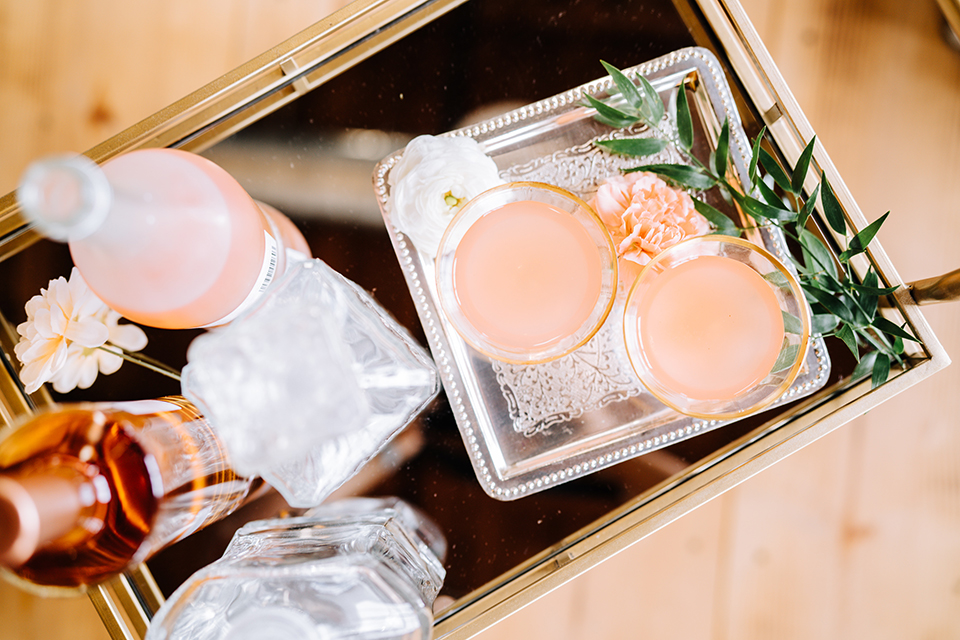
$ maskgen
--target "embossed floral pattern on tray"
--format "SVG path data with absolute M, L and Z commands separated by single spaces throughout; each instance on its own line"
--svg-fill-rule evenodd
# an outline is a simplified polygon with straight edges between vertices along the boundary
M 600 331 L 585 346 L 557 361 L 535 365 L 515 365 L 491 361 L 470 349 L 446 322 L 436 303 L 432 256 L 420 255 L 386 213 L 389 171 L 402 154 L 398 152 L 380 162 L 373 178 L 376 195 L 433 355 L 440 369 L 444 387 L 479 482 L 488 495 L 501 500 L 513 500 L 722 426 L 725 422 L 700 420 L 676 414 L 659 403 L 641 386 L 626 357 L 622 342 L 622 299 L 626 287 L 621 282 L 620 298 Z M 641 126 L 619 132 L 596 124 L 580 103 L 585 92 L 603 98 L 613 85 L 609 78 L 604 78 L 447 135 L 476 137 L 499 166 L 502 179 L 542 181 L 564 187 L 589 200 L 603 179 L 637 162 L 600 151 L 592 144 L 596 139 L 652 135 Z M 670 96 L 680 78 L 699 73 L 702 96 L 720 121 L 727 116 L 731 125 L 730 148 L 736 172 L 745 177 L 751 149 L 718 62 L 710 52 L 693 46 L 623 71 L 629 75 L 644 74 L 664 98 Z M 812 339 L 801 376 L 777 404 L 793 401 L 824 386 L 831 365 L 821 338 Z M 786 244 L 781 234 L 762 229 L 755 238 L 787 264 Z M 681 162 L 681 156 L 670 147 L 644 162 Z M 667 115 L 661 126 L 673 126 Z

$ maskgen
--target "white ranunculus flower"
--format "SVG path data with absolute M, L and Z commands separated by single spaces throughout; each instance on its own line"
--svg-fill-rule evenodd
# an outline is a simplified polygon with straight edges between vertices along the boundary
M 43 383 L 52 382 L 56 391 L 65 392 L 77 387 L 86 388 L 90 386 L 99 373 L 109 374 L 115 372 L 122 362 L 120 357 L 102 350 L 103 345 L 118 347 L 131 351 L 142 349 L 148 340 L 142 329 L 133 325 L 119 325 L 120 314 L 112 310 L 91 292 L 74 266 L 69 281 L 61 277 L 50 281 L 47 287 L 26 303 L 27 321 L 17 326 L 20 339 L 14 350 L 22 365 L 20 377 L 28 393 L 34 393 Z
M 503 183 L 493 160 L 484 153 L 479 143 L 468 137 L 438 137 L 422 135 L 409 142 L 400 160 L 391 170 L 389 176 L 391 195 L 388 206 L 395 225 L 409 237 L 419 251 L 435 257 L 443 234 L 450 221 L 465 203 L 485 190 Z

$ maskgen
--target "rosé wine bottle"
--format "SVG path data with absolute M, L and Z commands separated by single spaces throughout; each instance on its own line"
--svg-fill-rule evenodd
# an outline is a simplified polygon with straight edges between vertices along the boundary
M 79 591 L 109 579 L 174 542 L 227 515 L 254 496 L 262 481 L 238 476 L 228 465 L 220 439 L 196 407 L 180 396 L 152 400 L 58 405 L 27 419 L 0 442 L 0 574 L 23 587 L 43 593 Z
M 68 243 L 75 264 L 91 289 L 109 306 L 136 323 L 163 328 L 193 328 L 225 324 L 251 305 L 285 267 L 288 249 L 310 256 L 309 246 L 291 221 L 274 209 L 254 201 L 237 181 L 219 166 L 195 154 L 171 149 L 142 149 L 122 154 L 99 167 L 84 156 L 55 156 L 33 163 L 23 176 L 17 195 L 25 214 L 47 237 Z

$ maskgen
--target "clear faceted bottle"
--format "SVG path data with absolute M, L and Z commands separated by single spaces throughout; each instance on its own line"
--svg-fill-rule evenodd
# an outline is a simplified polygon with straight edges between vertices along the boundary
M 445 575 L 442 563 L 446 543 L 436 526 L 417 510 L 398 499 L 349 499 L 318 508 L 303 517 L 257 521 L 239 529 L 221 559 L 194 574 L 175 592 L 154 617 L 147 634 L 146 640 L 290 640 L 379 639 L 427 640 L 432 631 L 432 607 Z
M 194 406 L 181 397 L 168 397 L 156 400 L 64 405 L 42 412 L 14 430 L 0 444 L 0 565 L 7 576 L 27 587 L 80 589 L 107 580 L 166 546 L 231 513 L 246 500 L 255 481 L 238 476 L 229 468 L 220 441 Z

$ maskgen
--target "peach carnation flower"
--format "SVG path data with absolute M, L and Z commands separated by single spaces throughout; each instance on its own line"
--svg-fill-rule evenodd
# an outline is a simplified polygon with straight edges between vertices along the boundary
M 608 228 L 618 249 L 618 255 L 641 266 L 646 264 L 661 251 L 688 237 L 702 235 L 711 232 L 711 227 L 707 219 L 695 210 L 692 199 L 685 191 L 673 188 L 654 174 L 646 172 L 635 172 L 608 178 L 600 187 L 590 204 Z

